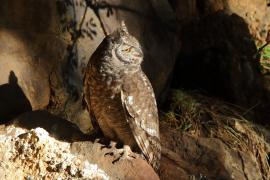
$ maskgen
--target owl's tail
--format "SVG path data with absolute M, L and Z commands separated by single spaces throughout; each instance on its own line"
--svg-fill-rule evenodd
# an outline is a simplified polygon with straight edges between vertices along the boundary
M 161 152 L 161 148 L 160 141 L 157 137 L 153 136 L 149 136 L 148 139 L 148 140 L 150 144 L 148 148 L 147 152 L 151 152 L 150 153 L 146 153 L 146 155 L 145 155 L 149 163 L 153 167 L 156 172 L 158 172 L 160 166 Z
M 160 166 L 161 152 L 161 146 L 160 141 L 158 137 L 149 135 L 148 133 L 141 128 L 138 127 L 135 122 L 130 122 L 130 126 L 132 130 L 133 128 L 133 133 L 136 141 L 142 152 L 145 157 L 150 165 L 153 167 L 156 172 L 158 172 Z

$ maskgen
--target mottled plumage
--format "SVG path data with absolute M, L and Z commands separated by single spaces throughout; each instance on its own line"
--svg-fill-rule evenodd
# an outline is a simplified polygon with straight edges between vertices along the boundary
M 93 116 L 104 135 L 113 140 L 118 141 L 130 146 L 134 150 L 139 150 L 143 153 L 147 160 L 157 171 L 159 164 L 161 153 L 158 115 L 155 97 L 151 84 L 141 68 L 141 63 L 143 59 L 143 54 L 139 42 L 132 36 L 128 32 L 124 24 L 121 25 L 123 26 L 105 38 L 90 59 L 86 71 L 84 83 L 84 94 L 91 116 Z

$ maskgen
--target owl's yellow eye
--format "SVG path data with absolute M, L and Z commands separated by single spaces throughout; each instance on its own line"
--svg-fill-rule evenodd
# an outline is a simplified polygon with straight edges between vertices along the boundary
M 132 47 L 126 47 L 128 48 L 121 50 L 127 52 L 131 52 Z
M 121 49 L 122 52 L 127 52 L 129 48 L 129 46 L 125 45 L 123 45 Z

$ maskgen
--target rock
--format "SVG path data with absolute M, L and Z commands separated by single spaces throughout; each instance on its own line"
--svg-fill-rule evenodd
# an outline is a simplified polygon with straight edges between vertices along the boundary
M 76 125 L 60 117 L 53 115 L 46 111 L 42 110 L 39 110 L 35 111 L 29 112 L 22 114 L 9 123 L 17 127 L 20 127 L 29 130 L 38 128 L 42 128 L 47 131 L 50 135 L 52 137 L 58 140 L 61 140 L 69 142 L 80 141 L 92 140 L 90 137 L 82 133 Z
M 0 126 L 0 173 L 1 177 L 12 177 L 12 173 L 16 172 L 17 177 L 46 178 L 53 179 L 59 177 L 66 179 L 68 178 L 77 179 L 96 177 L 115 179 L 160 179 L 149 164 L 137 154 L 133 153 L 134 159 L 128 160 L 115 161 L 120 155 L 116 148 L 108 146 L 110 142 L 94 137 L 87 136 L 81 133 L 75 125 L 65 120 L 44 111 L 35 111 L 21 115 L 9 124 Z M 243 125 L 240 121 L 235 124 L 236 131 L 244 136 L 249 133 L 248 142 L 252 148 L 256 147 L 260 155 L 247 149 L 232 148 L 230 144 L 225 144 L 230 141 L 235 142 L 227 136 L 217 138 L 211 137 L 199 137 L 171 129 L 166 123 L 162 122 L 160 128 L 161 132 L 162 152 L 161 166 L 159 174 L 161 179 L 198 179 L 202 178 L 213 179 L 267 179 L 266 175 L 270 168 L 265 166 L 260 163 L 267 161 L 261 153 L 270 151 L 269 143 L 264 145 L 265 141 L 251 128 L 251 124 Z
M 99 143 L 97 139 L 95 142 L 92 138 L 81 133 L 75 125 L 69 122 L 44 111 L 36 111 L 26 113 L 18 117 L 8 125 L 0 127 L 0 151 L 3 156 L 0 155 L 1 164 L 5 164 L 8 168 L 0 169 L 0 176 L 10 178 L 14 172 L 18 172 L 20 178 L 25 178 L 29 177 L 36 178 L 54 179 L 58 178 L 67 179 L 91 179 L 95 178 L 100 179 L 125 179 L 129 178 L 136 179 L 160 179 L 149 164 L 135 153 L 130 155 L 135 159 L 127 160 L 115 161 L 120 155 L 115 147 L 110 147 L 105 144 Z M 20 167 L 15 169 L 12 167 Z M 111 154 L 112 151 L 116 153 Z
M 231 0 L 223 1 L 225 0 L 196 0 L 198 1 L 192 0 L 169 0 L 169 1 L 174 9 L 177 18 L 181 24 L 192 21 L 197 18 L 201 18 L 205 16 L 210 15 L 219 11 L 223 11 L 230 15 L 230 14 L 234 13 L 242 17 L 247 22 L 252 34 L 256 40 L 260 43 L 264 43 L 270 23 L 269 22 L 270 18 L 269 11 L 269 4 L 264 0 L 259 0 L 255 1 L 251 0 L 241 0 L 237 1 Z
M 133 160 L 123 160 L 116 162 L 115 161 L 119 156 L 119 154 L 115 154 L 111 156 L 110 155 L 106 155 L 104 154 L 110 153 L 117 149 L 113 148 L 109 148 L 111 149 L 104 148 L 104 145 L 96 143 L 92 144 L 89 142 L 74 142 L 71 146 L 71 152 L 74 153 L 78 154 L 83 156 L 83 158 L 88 160 L 88 161 L 97 163 L 108 175 L 114 179 L 130 179 L 128 178 L 137 179 L 159 179 L 159 178 L 150 165 L 148 165 L 146 161 L 140 158 L 137 158 Z
M 44 108 L 48 105 L 49 101 L 50 91 L 48 77 L 47 72 L 41 67 L 33 62 L 32 55 L 28 51 L 26 44 L 19 39 L 16 34 L 4 29 L 0 31 L 0 84 L 0 88 L 1 94 L 6 93 L 10 93 L 9 96 L 13 96 L 14 100 L 20 101 L 20 97 L 24 96 L 25 100 L 30 102 L 32 109 L 39 109 Z M 9 80 L 12 75 L 16 81 L 17 86 L 11 87 Z M 3 100 L 4 96 L 0 101 L 1 102 L 5 102 L 5 104 L 14 104 L 14 101 L 10 100 Z M 11 94 L 11 91 L 21 91 L 17 93 Z M 9 86 L 9 90 L 5 90 L 4 86 Z M 28 106 L 26 104 L 25 106 L 17 109 L 22 109 Z M 15 97 L 18 96 L 18 99 Z M 38 61 L 38 59 L 35 60 Z
M 177 177 L 183 177 L 180 179 L 190 179 L 191 177 L 197 179 L 203 178 L 210 179 L 265 179 L 266 177 L 262 175 L 259 164 L 255 156 L 251 152 L 245 151 L 240 151 L 236 149 L 229 148 L 222 140 L 215 138 L 194 137 L 187 134 L 182 134 L 163 125 L 161 129 L 161 138 L 163 149 L 169 149 L 170 155 L 163 156 L 161 167 L 161 179 L 177 179 Z
M 0 85 L 0 119 L 1 119 L 0 123 L 4 123 L 10 120 L 20 114 L 27 111 L 31 111 L 32 109 L 31 105 L 29 101 L 25 95 L 23 91 L 18 84 L 18 80 L 13 71 L 11 71 L 11 72 L 8 79 L 8 83 Z
M 190 22 L 194 20 L 213 13 L 218 11 L 226 9 L 226 3 L 222 0 L 169 0 L 170 3 L 180 24 L 183 25 Z
M 217 12 L 217 13 L 207 16 L 186 26 L 182 30 L 182 39 L 183 45 L 175 72 L 175 83 L 176 87 L 182 86 L 188 88 L 202 89 L 213 95 L 219 96 L 228 101 L 248 108 L 255 105 L 261 97 L 262 89 L 262 77 L 260 72 L 259 63 L 256 57 L 257 49 L 250 33 L 248 27 L 243 18 L 236 15 L 228 15 L 223 12 Z
M 156 93 L 156 97 L 162 101 L 170 82 L 170 77 L 179 48 L 179 41 L 175 36 L 175 18 L 172 10 L 166 0 L 158 1 L 149 0 L 145 1 L 141 0 L 132 2 L 126 0 L 104 1 L 100 4 L 92 4 L 97 1 L 86 1 L 89 3 L 87 8 L 84 0 L 67 1 L 61 0 L 48 1 L 42 0 L 36 1 L 32 0 L 22 1 L 17 1 L 13 0 L 9 1 L 0 0 L 1 5 L 0 10 L 0 53 L 0 84 L 4 84 L 8 83 L 8 77 L 12 70 L 18 79 L 18 84 L 22 90 L 26 98 L 30 103 L 33 110 L 42 109 L 47 108 L 50 112 L 61 116 L 80 125 L 81 130 L 87 133 L 92 129 L 87 111 L 82 105 L 82 81 L 84 73 L 84 69 L 90 57 L 105 36 L 105 32 L 110 33 L 119 27 L 121 21 L 125 20 L 129 30 L 133 35 L 139 39 L 143 47 L 145 56 L 144 68 L 152 83 Z M 19 112 L 25 112 L 24 109 Z
M 227 2 L 227 6 L 232 13 L 235 13 L 244 18 L 248 24 L 250 29 L 253 36 L 258 42 L 258 44 L 265 43 L 265 41 L 267 34 L 268 29 L 269 31 L 270 22 L 269 5 L 266 1 L 262 0 L 253 1 L 251 0 L 242 0 L 238 1 L 230 0 Z
M 14 179 L 14 173 L 18 179 L 60 179 L 66 179 L 70 178 L 75 179 L 109 179 L 108 175 L 94 163 L 90 163 L 87 159 L 82 159 L 74 154 L 70 153 L 70 144 L 65 142 L 58 141 L 50 137 L 47 131 L 41 128 L 32 129 L 31 131 L 26 131 L 23 129 L 10 126 L 5 128 L 6 134 L 0 134 L 1 148 L 0 146 L 1 155 L 6 155 L 0 157 L 2 162 L 5 166 L 0 169 L 1 177 L 7 179 Z
M 183 84 L 187 88 L 193 88 L 205 90 L 210 93 L 248 109 L 252 107 L 253 113 L 257 121 L 268 124 L 269 115 L 265 113 L 270 106 L 269 92 L 263 84 L 263 78 L 259 71 L 260 67 L 259 58 L 256 58 L 257 49 L 265 43 L 270 24 L 269 3 L 263 0 L 254 1 L 250 0 L 241 0 L 237 1 L 231 0 L 226 1 L 220 0 L 199 0 L 195 1 L 179 0 L 170 0 L 181 27 L 183 26 L 182 37 L 184 37 L 180 57 L 186 59 L 181 62 L 183 67 L 182 69 L 176 68 L 176 71 L 186 71 L 189 73 L 176 73 L 178 79 L 177 81 Z M 231 16 L 231 20 L 228 18 L 222 18 L 220 14 Z M 197 78 L 194 82 L 194 78 L 182 78 L 182 76 L 187 77 L 192 76 Z M 227 64 L 228 62 L 226 56 L 231 59 L 231 65 Z M 224 66 L 233 66 L 227 70 L 223 69 Z M 268 60 L 265 60 L 260 62 L 268 65 Z M 225 20 L 233 24 L 226 26 Z M 191 29 L 195 30 L 197 35 L 191 34 L 195 31 Z M 230 80 L 230 76 L 236 77 Z M 193 59 L 188 62 L 189 57 Z M 225 33 L 230 34 L 226 37 Z M 187 47 L 189 52 L 186 54 Z M 248 62 L 243 59 L 249 59 Z M 226 73 L 230 71 L 231 75 Z M 268 84 L 265 78 L 265 84 Z M 241 50 L 243 53 L 238 54 Z M 193 54 L 198 53 L 198 56 Z M 219 34 L 224 33 L 224 35 Z
M 36 2 L 32 0 L 24 1 L 1 1 L 0 14 L 1 17 L 0 22 L 1 26 L 0 33 L 0 85 L 7 85 L 11 73 L 14 73 L 17 79 L 19 88 L 21 89 L 26 100 L 30 102 L 32 109 L 44 109 L 49 104 L 50 94 L 49 75 L 52 67 L 62 55 L 63 51 L 62 40 L 53 36 L 51 32 L 56 31 L 58 23 L 54 20 L 58 18 L 52 18 L 53 11 L 52 3 L 45 1 Z M 16 107 L 16 105 L 11 105 L 14 106 L 7 110 L 18 109 L 22 112 L 30 108 L 24 107 Z M 10 104 L 15 102 L 10 100 L 4 103 Z M 21 95 L 19 94 L 13 94 L 14 98 Z M 46 9 L 46 13 L 40 13 Z M 21 101 L 18 97 L 15 101 Z

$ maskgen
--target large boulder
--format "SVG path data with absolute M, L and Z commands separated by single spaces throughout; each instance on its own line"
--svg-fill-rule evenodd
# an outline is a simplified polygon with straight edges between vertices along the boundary
M 45 178 L 54 179 L 60 177 L 64 179 L 70 178 L 75 179 L 89 178 L 114 179 L 160 179 L 200 179 L 269 179 L 269 168 L 266 157 L 270 150 L 269 144 L 260 136 L 255 132 L 250 123 L 237 121 L 234 125 L 233 131 L 223 133 L 223 136 L 211 137 L 199 137 L 188 132 L 183 132 L 170 128 L 166 122 L 162 122 L 160 127 L 161 133 L 162 155 L 160 171 L 158 176 L 147 162 L 135 153 L 130 154 L 135 158 L 117 160 L 121 154 L 121 150 L 108 146 L 110 142 L 103 139 L 99 140 L 81 133 L 76 126 L 68 121 L 53 115 L 45 111 L 35 111 L 21 115 L 9 124 L 0 126 L 0 159 L 5 168 L 0 168 L 1 177 L 12 178 L 15 171 L 16 177 L 33 178 Z M 218 129 L 221 134 L 224 127 L 221 127 Z M 233 132 L 237 137 L 229 135 Z M 243 138 L 247 140 L 243 142 Z
M 259 0 L 255 1 L 251 0 L 240 0 L 236 1 L 232 0 L 196 0 L 168 0 L 174 9 L 177 18 L 181 23 L 188 22 L 197 18 L 203 17 L 221 10 L 229 14 L 235 13 L 245 19 L 253 35 L 260 43 L 264 42 L 269 28 L 269 21 L 270 17 L 269 10 L 269 3 L 264 0 Z
M 0 126 L 0 161 L 6 165 L 4 169 L 0 167 L 0 174 L 2 178 L 10 179 L 14 178 L 15 173 L 17 178 L 22 178 L 55 179 L 59 178 L 66 179 L 124 179 L 160 179 L 150 165 L 137 154 L 132 153 L 130 159 L 117 160 L 121 155 L 121 151 L 115 147 L 111 147 L 87 136 L 80 132 L 76 126 L 68 121 L 60 118 L 44 111 L 36 111 L 23 114 L 17 118 L 8 125 L 4 125 Z
M 260 97 L 261 99 L 262 83 L 262 77 L 260 73 L 260 66 L 257 58 L 256 60 L 257 48 L 249 31 L 248 26 L 244 20 L 236 14 L 228 15 L 223 12 L 218 12 L 205 17 L 198 21 L 193 22 L 183 28 L 181 34 L 183 45 L 176 68 L 175 75 L 175 81 L 176 86 L 180 86 L 188 88 L 193 88 L 206 90 L 209 93 L 223 98 L 228 101 L 247 107 L 255 105 Z
M 254 1 L 250 0 L 241 0 L 237 1 L 231 0 L 226 1 L 220 0 L 200 0 L 196 1 L 178 0 L 169 0 L 174 7 L 175 13 L 183 28 L 181 33 L 182 47 L 178 63 L 183 68 L 175 67 L 177 85 L 182 84 L 184 87 L 200 89 L 212 95 L 218 96 L 226 100 L 244 107 L 248 109 L 251 108 L 258 121 L 265 123 L 269 116 L 266 112 L 269 107 L 269 92 L 267 89 L 268 79 L 263 77 L 260 71 L 260 59 L 258 55 L 257 49 L 265 43 L 270 24 L 269 3 L 263 0 Z M 261 63 L 269 64 L 269 60 Z
M 84 69 L 90 57 L 105 36 L 107 34 L 112 32 L 119 27 L 122 20 L 126 21 L 127 26 L 129 30 L 142 44 L 145 57 L 143 68 L 153 84 L 158 100 L 161 100 L 165 93 L 173 67 L 179 47 L 179 43 L 175 36 L 175 31 L 174 26 L 175 20 L 174 15 L 167 1 L 166 0 L 158 1 L 133 1 L 121 0 L 107 1 L 61 0 L 48 1 L 42 0 L 37 1 L 31 0 L 23 1 L 21 0 L 17 1 L 13 0 L 9 1 L 0 0 L 0 77 L 0 84 L 7 84 L 10 72 L 13 72 L 18 80 L 18 85 L 26 99 L 34 110 L 47 108 L 51 112 L 59 115 L 77 123 L 83 131 L 88 132 L 91 127 L 88 112 L 82 106 L 82 82 L 84 74 Z M 25 108 L 13 107 L 21 112 L 26 111 Z
M 57 24 L 51 16 L 53 11 L 52 4 L 45 1 L 40 1 L 38 5 L 35 1 L 27 0 L 29 1 L 0 1 L 1 5 L 0 10 L 0 74 L 1 94 L 6 96 L 5 97 L 1 96 L 1 107 L 4 106 L 6 110 L 1 113 L 1 120 L 6 120 L 13 116 L 30 109 L 41 109 L 46 107 L 49 103 L 50 94 L 49 75 L 53 60 L 59 59 L 62 48 L 60 39 L 54 37 L 50 32 L 54 30 L 53 23 Z M 11 87 L 9 80 L 12 76 L 16 81 L 17 86 Z M 45 8 L 47 13 L 41 13 Z M 54 51 L 59 48 L 58 52 Z M 6 89 L 7 85 L 9 88 Z
M 161 174 L 161 179 L 177 179 L 177 177 L 181 177 L 181 179 L 189 179 L 192 177 L 195 179 L 225 179 L 229 180 L 236 179 L 262 179 L 267 178 L 261 174 L 260 165 L 257 161 L 255 156 L 249 152 L 240 151 L 230 148 L 221 140 L 217 138 L 209 138 L 195 137 L 185 134 L 181 134 L 175 131 L 166 129 L 166 133 L 162 133 L 161 140 L 162 138 L 162 144 L 164 149 L 170 149 L 174 153 L 170 152 L 172 158 L 170 158 L 163 156 L 162 164 L 161 165 L 161 169 L 164 170 Z

